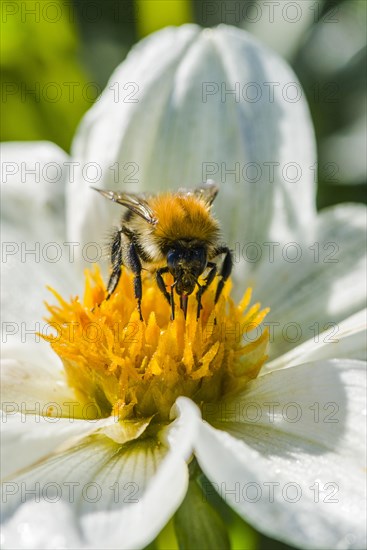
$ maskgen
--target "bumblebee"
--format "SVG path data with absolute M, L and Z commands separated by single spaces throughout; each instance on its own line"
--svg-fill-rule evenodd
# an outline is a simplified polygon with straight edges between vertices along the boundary
M 120 226 L 114 231 L 110 247 L 112 270 L 107 287 L 107 301 L 115 290 L 119 281 L 122 264 L 134 273 L 134 291 L 141 321 L 143 320 L 141 310 L 142 290 L 141 273 L 143 269 L 155 271 L 158 288 L 162 292 L 171 308 L 171 319 L 175 317 L 174 291 L 180 296 L 180 305 L 186 319 L 189 295 L 197 288 L 196 296 L 197 304 L 197 318 L 200 317 L 202 295 L 217 276 L 217 265 L 213 260 L 223 257 L 215 298 L 216 304 L 231 272 L 233 264 L 232 255 L 228 247 L 219 245 L 219 225 L 211 213 L 211 208 L 219 188 L 210 182 L 193 190 L 181 189 L 173 193 L 164 193 L 157 195 L 124 193 L 93 188 L 106 198 L 127 208 L 122 218 Z M 174 280 L 169 289 L 164 280 L 164 274 L 172 274 Z M 203 285 L 198 282 L 199 277 L 206 274 Z

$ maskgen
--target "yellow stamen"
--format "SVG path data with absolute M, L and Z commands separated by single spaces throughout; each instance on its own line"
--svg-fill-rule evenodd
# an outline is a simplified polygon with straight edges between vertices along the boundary
M 143 290 L 142 313 L 145 321 L 140 321 L 133 290 L 132 275 L 123 270 L 118 287 L 110 299 L 106 301 L 106 289 L 98 267 L 93 272 L 87 271 L 84 298 L 81 302 L 77 297 L 68 302 L 51 289 L 59 304 L 47 306 L 50 316 L 48 320 L 57 331 L 57 335 L 45 337 L 62 360 L 68 381 L 82 403 L 94 403 L 99 416 L 117 415 L 121 419 L 133 420 L 152 417 L 160 421 L 168 420 L 170 410 L 177 397 L 184 395 L 189 397 L 199 404 L 216 402 L 228 393 L 241 389 L 250 380 L 257 376 L 267 357 L 268 331 L 260 326 L 269 309 L 260 310 L 260 303 L 248 308 L 251 298 L 251 288 L 247 290 L 240 304 L 236 306 L 229 296 L 231 283 L 227 282 L 218 304 L 214 307 L 215 282 L 203 296 L 200 320 L 196 319 L 196 301 L 194 295 L 190 297 L 186 321 L 177 303 L 175 320 L 170 321 L 170 308 L 150 274 L 143 276 Z

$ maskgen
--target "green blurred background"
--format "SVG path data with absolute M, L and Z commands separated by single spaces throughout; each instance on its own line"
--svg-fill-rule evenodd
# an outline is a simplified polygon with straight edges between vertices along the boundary
M 273 6 L 262 0 L 83 0 L 1 0 L 1 115 L 0 140 L 51 140 L 69 152 L 73 135 L 82 116 L 98 97 L 114 68 L 122 61 L 133 44 L 146 35 L 165 26 L 195 22 L 207 27 L 223 23 L 235 25 L 253 33 L 288 60 L 303 85 L 311 110 L 316 132 L 319 159 L 318 168 L 318 208 L 341 202 L 366 200 L 366 0 L 273 0 Z M 233 549 L 284 549 L 289 547 L 257 534 L 224 505 L 216 501 L 212 503 L 226 525 L 230 526 L 231 545 Z M 177 548 L 172 522 L 151 546 L 161 548 Z M 301 18 L 291 4 L 299 4 Z

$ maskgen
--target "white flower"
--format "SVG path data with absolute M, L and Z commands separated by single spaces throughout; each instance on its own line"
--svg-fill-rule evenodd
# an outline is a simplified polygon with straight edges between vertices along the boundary
M 355 205 L 342 205 L 316 215 L 314 203 L 314 145 L 312 129 L 304 100 L 292 101 L 291 89 L 300 92 L 297 80 L 285 63 L 242 31 L 226 27 L 205 31 L 189 26 L 161 31 L 140 43 L 112 76 L 106 91 L 82 121 L 70 158 L 51 143 L 3 144 L 4 201 L 3 265 L 7 286 L 3 299 L 3 341 L 7 339 L 2 366 L 3 405 L 4 543 L 5 548 L 140 548 L 152 541 L 183 501 L 188 484 L 188 461 L 193 453 L 218 492 L 242 517 L 270 536 L 304 548 L 359 548 L 364 546 L 364 486 L 365 401 L 364 324 L 364 274 L 365 208 Z M 252 284 L 263 304 L 270 307 L 271 362 L 242 391 L 202 410 L 205 422 L 191 399 L 180 397 L 172 410 L 172 422 L 150 438 L 132 437 L 127 445 L 112 438 L 113 416 L 92 421 L 70 415 L 77 400 L 48 344 L 25 331 L 42 331 L 44 287 L 50 284 L 64 296 L 80 290 L 80 268 L 71 259 L 83 256 L 87 242 L 99 242 L 111 224 L 110 207 L 88 188 L 93 183 L 104 188 L 122 187 L 127 163 L 139 169 L 133 191 L 191 186 L 210 175 L 222 185 L 216 209 L 229 245 L 241 244 L 235 276 L 239 288 Z M 114 92 L 137 90 L 137 103 L 114 102 Z M 259 181 L 245 181 L 241 171 L 252 168 L 261 172 Z M 102 177 L 92 183 L 85 167 L 94 162 Z M 25 491 L 41 492 L 41 502 L 25 502 Z M 248 243 L 262 254 L 252 264 Z M 240 165 L 240 181 L 222 171 L 237 169 Z M 41 176 L 24 176 L 24 169 L 35 167 Z M 251 102 L 249 82 L 260 99 Z M 118 183 L 113 182 L 116 165 L 122 173 Z M 300 168 L 299 179 L 286 170 Z M 134 83 L 135 87 L 124 89 L 125 83 Z M 236 94 L 220 96 L 232 89 Z M 63 188 L 66 184 L 65 209 Z

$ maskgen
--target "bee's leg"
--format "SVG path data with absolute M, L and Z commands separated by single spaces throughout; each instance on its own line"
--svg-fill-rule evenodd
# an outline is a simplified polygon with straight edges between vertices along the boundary
M 125 227 L 123 226 L 116 230 L 113 237 L 111 249 L 111 260 L 112 270 L 107 287 L 108 294 L 107 295 L 106 300 L 108 300 L 117 287 L 121 274 L 121 266 L 125 263 L 134 274 L 134 293 L 138 303 L 138 308 L 140 320 L 143 320 L 141 310 L 142 289 L 141 274 L 142 268 L 140 260 L 134 244 L 132 241 L 132 233 Z M 128 246 L 126 251 L 126 245 Z
M 205 289 L 205 286 L 202 286 L 197 283 L 199 287 L 199 289 L 197 293 L 196 292 L 197 306 L 197 321 L 200 317 L 200 313 L 202 308 L 201 301 L 202 295 Z
M 222 247 L 217 251 L 217 255 L 221 254 L 225 254 L 224 260 L 221 269 L 220 274 L 219 274 L 221 278 L 218 284 L 215 297 L 214 303 L 218 302 L 220 296 L 226 281 L 229 277 L 231 273 L 233 265 L 233 260 L 231 250 L 227 247 Z
M 131 242 L 128 249 L 127 253 L 127 257 L 128 265 L 134 275 L 134 292 L 137 302 L 140 320 L 143 321 L 141 310 L 142 290 L 142 286 L 141 275 L 142 267 L 141 262 L 134 243 Z
M 217 266 L 216 264 L 212 262 L 208 262 L 207 267 L 211 268 L 210 269 L 210 270 L 207 277 L 206 277 L 204 286 L 203 287 L 203 292 L 208 288 L 213 281 L 216 275 L 217 271 Z
M 167 291 L 165 283 L 163 278 L 162 275 L 169 272 L 169 271 L 168 267 L 164 267 L 159 269 L 156 271 L 156 279 L 158 287 L 168 302 L 171 307 L 171 316 L 173 321 L 175 315 L 174 306 L 173 285 L 171 287 L 171 294 Z
M 174 296 L 174 285 L 172 285 L 171 288 L 170 296 L 171 312 L 171 320 L 173 321 L 175 318 L 175 313 Z
M 197 308 L 197 320 L 198 318 L 199 320 L 201 308 L 202 310 L 201 299 L 203 294 L 208 288 L 213 281 L 217 272 L 217 268 L 216 264 L 212 262 L 208 262 L 207 267 L 211 268 L 205 280 L 204 285 L 200 286 L 198 282 L 199 289 L 196 295 L 197 303 L 198 301 Z
M 166 287 L 162 274 L 168 273 L 169 270 L 167 266 L 163 268 L 157 269 L 156 274 L 156 281 L 159 289 L 167 300 L 170 305 L 171 305 L 171 297 L 166 288 Z
M 122 245 L 121 236 L 123 232 L 121 229 L 117 229 L 114 233 L 111 248 L 111 258 L 112 272 L 109 279 L 107 287 L 107 295 L 106 300 L 108 300 L 116 288 L 118 284 L 121 275 L 122 257 Z

